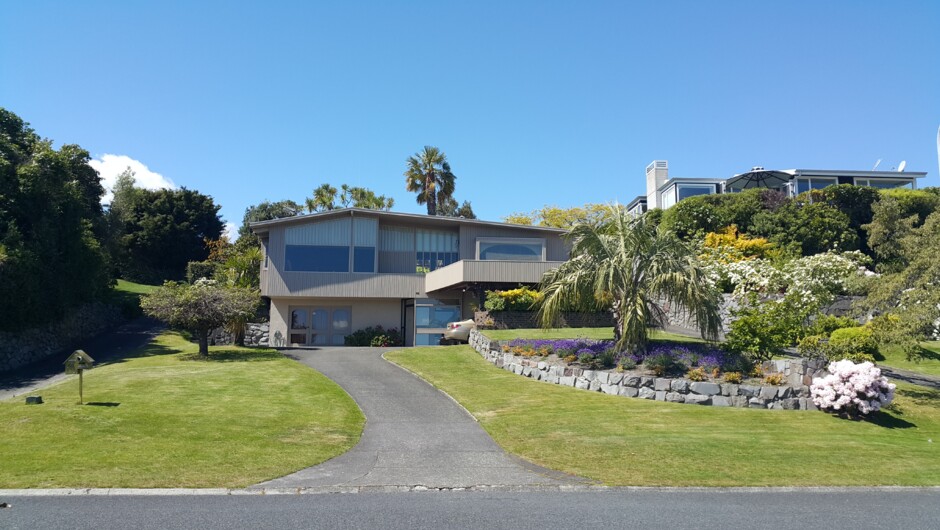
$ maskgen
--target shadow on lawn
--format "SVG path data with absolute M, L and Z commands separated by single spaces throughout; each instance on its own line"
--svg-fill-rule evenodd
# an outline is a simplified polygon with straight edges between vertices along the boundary
M 182 355 L 179 357 L 181 361 L 222 362 L 260 362 L 273 361 L 284 357 L 279 352 L 263 349 L 220 349 L 216 350 L 210 349 L 208 357 L 202 356 L 197 353 Z
M 916 427 L 916 424 L 907 421 L 897 416 L 903 413 L 895 409 L 893 416 L 883 412 L 876 413 L 875 416 L 865 421 L 878 426 L 891 429 L 904 429 Z

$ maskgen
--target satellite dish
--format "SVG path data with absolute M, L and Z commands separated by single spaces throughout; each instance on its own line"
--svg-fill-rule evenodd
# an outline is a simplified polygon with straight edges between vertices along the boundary
M 902 160 L 899 165 L 897 171 L 899 172 L 903 172 L 906 166 L 906 161 Z
M 878 159 L 874 165 L 871 171 L 875 171 L 878 167 L 882 161 L 882 159 Z M 940 133 L 940 131 L 937 132 Z

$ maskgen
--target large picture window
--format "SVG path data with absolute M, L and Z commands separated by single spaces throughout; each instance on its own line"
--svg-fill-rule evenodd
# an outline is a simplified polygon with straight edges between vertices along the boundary
M 349 272 L 349 247 L 340 246 L 287 245 L 285 255 L 286 271 L 319 272 Z
M 712 194 L 716 193 L 716 187 L 713 185 L 695 185 L 681 184 L 677 186 L 678 192 L 678 200 L 680 201 L 693 196 Z
M 545 242 L 541 239 L 519 238 L 479 238 L 477 242 L 477 254 L 479 260 L 531 261 L 545 261 Z
M 822 189 L 826 187 L 838 184 L 838 179 L 834 178 L 817 178 L 801 178 L 797 179 L 797 193 L 803 193 L 812 189 Z
M 375 272 L 375 247 L 360 247 L 358 246 L 354 248 L 354 267 L 353 272 L 364 273 L 370 273 Z

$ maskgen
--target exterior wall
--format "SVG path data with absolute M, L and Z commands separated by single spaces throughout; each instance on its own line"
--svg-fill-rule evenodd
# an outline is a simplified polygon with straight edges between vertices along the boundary
M 533 238 L 544 238 L 546 243 L 546 261 L 566 261 L 569 256 L 569 250 L 560 234 L 546 231 L 536 231 L 522 227 L 497 227 L 481 225 L 467 225 L 460 226 L 459 247 L 460 260 L 476 260 L 476 239 L 482 237 Z
M 351 322 L 350 333 L 367 327 L 380 325 L 384 328 L 401 328 L 401 300 L 377 299 L 352 300 L 348 298 L 281 297 L 271 299 L 270 322 L 270 345 L 276 347 L 289 347 L 287 340 L 289 335 L 288 324 L 290 317 L 290 307 L 321 305 L 327 307 L 351 307 Z

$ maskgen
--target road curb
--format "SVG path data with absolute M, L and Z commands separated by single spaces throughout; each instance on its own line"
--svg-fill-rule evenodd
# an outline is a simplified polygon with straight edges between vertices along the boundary
M 72 488 L 50 489 L 0 489 L 0 497 L 99 496 L 265 496 L 375 493 L 473 492 L 561 492 L 602 492 L 641 493 L 645 492 L 684 493 L 706 492 L 711 493 L 856 493 L 864 492 L 903 493 L 940 493 L 940 486 L 913 487 L 905 486 L 833 487 L 641 487 L 635 486 L 615 487 L 570 484 L 566 485 L 510 486 L 499 485 L 452 488 L 437 488 L 417 485 L 333 487 L 275 488 L 240 489 L 222 488 Z

